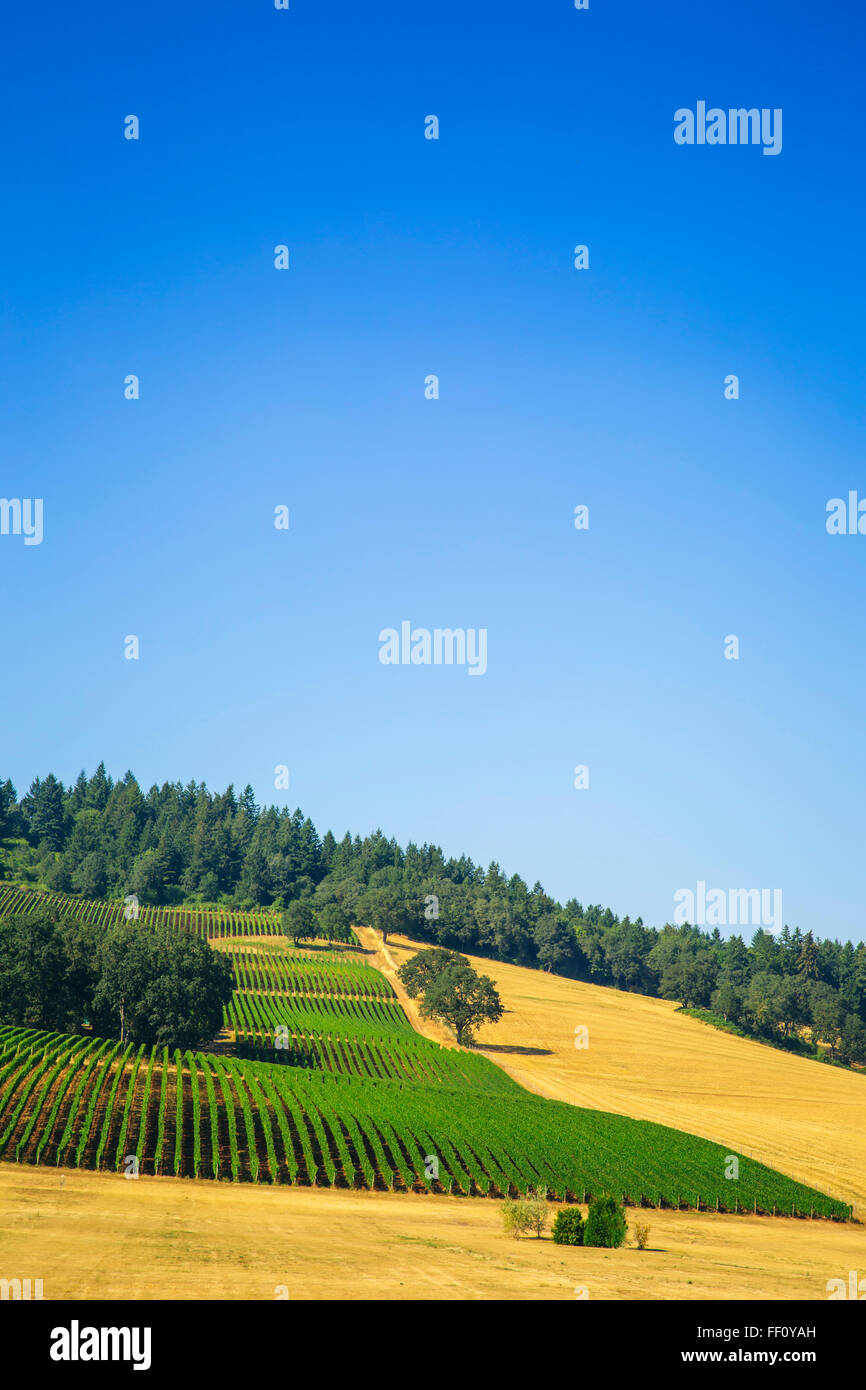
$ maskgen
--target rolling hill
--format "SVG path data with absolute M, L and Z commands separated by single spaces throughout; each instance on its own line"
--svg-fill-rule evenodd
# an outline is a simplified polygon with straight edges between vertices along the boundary
M 731 1148 L 730 1140 L 707 1139 L 645 1118 L 534 1095 L 477 1050 L 447 1048 L 416 1033 L 391 980 L 348 950 L 301 951 L 239 914 L 219 936 L 232 961 L 234 988 L 219 1052 L 135 1047 L 105 1039 L 0 1025 L 0 1156 L 28 1162 L 142 1173 L 246 1181 L 504 1196 L 542 1186 L 556 1199 L 580 1202 L 609 1191 L 630 1204 L 847 1218 L 847 1204 Z M 4 910 L 25 913 L 43 900 L 18 893 Z M 93 919 L 94 905 L 68 899 L 61 906 Z M 187 913 L 175 929 L 198 932 L 203 924 Z M 728 1177 L 731 1159 L 739 1166 L 735 1182 Z M 129 931 L 147 930 L 146 923 L 132 922 Z
M 52 1270 L 45 1297 L 273 1298 L 275 1286 L 288 1287 L 292 1298 L 574 1298 L 583 1286 L 593 1298 L 826 1298 L 825 1282 L 863 1263 L 866 1241 L 857 1223 L 742 1214 L 757 1181 L 781 1183 L 807 1211 L 818 1202 L 862 1202 L 862 1146 L 856 1124 L 863 1078 L 719 1033 L 664 1002 L 478 959 L 475 967 L 493 976 L 508 1009 L 500 1025 L 481 1032 L 478 1050 L 458 1050 L 443 1028 L 421 1021 L 393 975 L 414 944 L 357 928 L 363 949 L 295 950 L 256 921 L 249 937 L 239 921 L 212 943 L 233 956 L 236 990 L 214 1049 L 178 1059 L 97 1040 L 3 1030 L 0 1135 L 8 1131 L 0 1164 L 0 1254 L 5 1268 Z M 652 1232 L 647 1252 L 572 1251 L 541 1241 L 505 1239 L 497 1201 L 467 1200 L 464 1192 L 497 1194 L 508 1182 L 507 1164 L 523 1165 L 523 1180 L 553 1177 L 574 1198 L 590 1172 L 586 1151 L 633 1201 L 645 1197 L 654 1141 L 659 1141 L 667 1174 L 682 1189 L 701 1154 L 714 1166 L 731 1152 L 743 1157 L 737 1216 L 701 1211 L 661 1207 L 643 1212 Z M 279 1026 L 290 1035 L 296 1066 L 263 1060 Z M 358 1005 L 387 1006 L 378 1030 L 359 1026 Z M 626 1191 L 625 1145 L 630 1138 L 642 1192 Z M 120 1177 L 127 1150 L 141 1157 L 139 1182 Z M 430 1152 L 442 1162 L 439 1179 L 426 1177 Z M 588 1048 L 573 1046 L 578 1026 L 588 1028 Z M 303 1010 L 313 1002 L 318 1016 L 305 1031 Z M 800 1123 L 809 1125 L 809 1150 L 796 1136 Z M 320 1027 L 323 1006 L 334 1022 Z

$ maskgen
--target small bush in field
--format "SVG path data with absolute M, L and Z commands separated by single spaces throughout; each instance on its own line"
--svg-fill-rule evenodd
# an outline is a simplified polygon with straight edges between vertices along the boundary
M 526 1205 L 522 1199 L 505 1198 L 502 1211 L 505 1231 L 515 1238 L 519 1237 L 522 1233 L 530 1228 L 530 1220 Z
M 549 1215 L 547 1204 L 547 1187 L 542 1187 L 536 1190 L 528 1189 L 524 1199 L 529 1221 L 529 1228 L 535 1231 L 536 1237 L 540 1238 L 547 1224 Z
M 553 1228 L 553 1241 L 560 1244 L 573 1245 L 584 1245 L 584 1236 L 583 1217 L 579 1206 L 563 1207 L 557 1213 Z
M 516 1199 L 506 1198 L 503 1205 L 503 1218 L 506 1232 L 517 1238 L 524 1232 L 534 1230 L 537 1238 L 541 1236 L 548 1220 L 547 1198 L 547 1188 L 543 1188 L 536 1190 L 528 1189 L 525 1195 Z
M 627 1230 L 627 1225 L 623 1209 L 613 1196 L 603 1196 L 590 1203 L 584 1234 L 584 1245 L 596 1247 L 618 1248 L 624 1243 Z
M 647 1244 L 649 1233 L 649 1227 L 646 1223 L 636 1222 L 634 1228 L 634 1236 L 636 1245 L 638 1249 L 643 1250 L 647 1249 Z

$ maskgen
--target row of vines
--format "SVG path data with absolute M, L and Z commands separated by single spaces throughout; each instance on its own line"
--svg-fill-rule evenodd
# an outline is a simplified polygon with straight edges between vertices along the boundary
M 502 1195 L 543 1184 L 556 1198 L 578 1200 L 611 1191 L 632 1203 L 847 1218 L 849 1208 L 741 1156 L 738 1182 L 725 1180 L 729 1149 L 666 1127 L 535 1098 L 515 1087 L 507 1093 L 483 1087 L 497 1070 L 482 1058 L 470 1085 L 429 1084 L 317 1073 L 195 1052 L 137 1049 L 104 1040 L 5 1027 L 0 1028 L 0 1157 L 26 1162 L 116 1170 L 129 1176 L 155 1174 L 246 1181 Z
M 204 939 L 225 939 L 244 936 L 259 938 L 278 936 L 282 930 L 278 913 L 236 911 L 225 909 L 202 909 L 179 907 L 156 907 L 124 901 L 111 902 L 82 899 L 71 895 L 39 891 L 7 884 L 0 886 L 0 917 L 20 913 L 29 913 L 45 906 L 57 908 L 65 914 L 96 925 L 107 925 L 125 920 L 134 920 L 145 925 L 160 925 L 195 934 Z M 353 934 L 353 946 L 359 944 Z

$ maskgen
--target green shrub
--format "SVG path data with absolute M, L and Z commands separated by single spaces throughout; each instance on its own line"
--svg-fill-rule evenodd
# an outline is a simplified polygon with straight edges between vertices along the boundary
M 554 1223 L 552 1235 L 554 1243 L 570 1245 L 584 1245 L 584 1229 L 582 1212 L 578 1206 L 562 1207 L 557 1213 Z
M 627 1225 L 623 1209 L 613 1196 L 603 1196 L 590 1203 L 584 1234 L 584 1246 L 615 1248 L 622 1246 L 626 1238 Z

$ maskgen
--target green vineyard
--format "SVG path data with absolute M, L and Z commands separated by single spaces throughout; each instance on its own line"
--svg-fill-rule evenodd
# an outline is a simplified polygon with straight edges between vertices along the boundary
M 389 981 L 353 951 L 295 951 L 274 931 L 275 919 L 263 915 L 144 909 L 131 930 L 159 921 L 207 936 L 248 939 L 219 946 L 231 961 L 234 992 L 224 1011 L 223 1036 L 202 1052 L 138 1047 L 84 1034 L 57 1034 L 0 1023 L 0 1159 L 183 1178 L 502 1196 L 544 1185 L 556 1199 L 579 1201 L 610 1192 L 633 1204 L 848 1219 L 849 1207 L 741 1155 L 737 1181 L 729 1180 L 731 1149 L 661 1125 L 536 1097 L 478 1052 L 439 1045 L 415 1032 Z M 0 888 L 0 913 L 26 910 L 45 899 L 88 921 L 117 920 L 98 915 L 121 907 Z
M 217 909 L 154 907 L 141 904 L 132 909 L 123 902 L 90 901 L 59 893 L 41 892 L 9 885 L 0 885 L 0 917 L 14 913 L 29 912 L 43 906 L 54 907 L 71 916 L 98 925 L 106 925 L 133 918 L 144 925 L 160 925 L 183 931 L 188 931 L 208 940 L 233 936 L 262 937 L 279 935 L 281 929 L 278 914 L 262 912 L 239 912 Z
M 34 1163 L 242 1181 L 502 1195 L 545 1184 L 552 1197 L 581 1201 L 611 1190 L 632 1204 L 769 1212 L 846 1219 L 848 1207 L 741 1156 L 735 1198 L 724 1176 L 727 1148 L 665 1127 L 530 1096 L 479 1057 L 462 1078 L 456 1069 L 441 1080 L 400 1081 L 342 1076 L 201 1053 L 133 1050 L 116 1042 L 2 1027 L 0 1039 L 0 1157 Z

